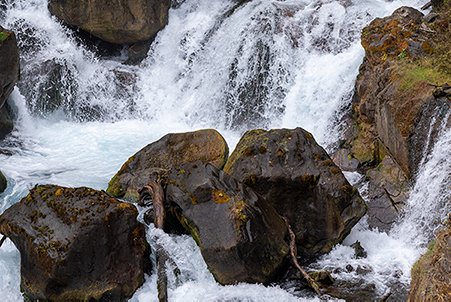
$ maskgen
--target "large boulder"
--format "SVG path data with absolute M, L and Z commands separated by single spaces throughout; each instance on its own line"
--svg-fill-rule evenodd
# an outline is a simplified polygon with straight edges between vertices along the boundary
M 289 247 L 285 241 L 287 230 L 285 222 L 267 202 L 249 188 L 210 164 L 198 161 L 176 167 L 170 172 L 167 183 L 166 199 L 172 206 L 172 212 L 196 241 L 210 270 L 218 282 L 222 284 L 232 284 L 240 282 L 261 283 L 267 283 L 273 280 L 281 268 L 289 251 Z
M 430 245 L 428 250 L 415 264 L 412 269 L 412 279 L 408 301 L 412 302 L 421 301 L 451 301 L 451 285 L 450 281 L 451 271 L 451 219 L 445 228 L 437 234 L 436 238 Z
M 222 168 L 227 160 L 228 154 L 228 147 L 226 142 L 218 131 L 211 129 L 206 129 L 193 132 L 184 133 L 168 134 L 159 140 L 146 146 L 130 158 L 110 181 L 107 192 L 113 196 L 131 201 L 137 201 L 139 198 L 139 190 L 149 183 L 150 177 L 156 168 L 169 170 L 175 166 L 200 160 L 213 165 L 218 168 Z
M 136 221 L 137 211 L 134 206 L 119 201 L 102 192 L 87 188 L 67 188 L 50 185 L 36 187 L 22 200 L 5 211 L 0 217 L 0 232 L 12 240 L 21 253 L 21 289 L 30 301 L 99 301 L 126 301 L 144 281 L 144 271 L 149 268 L 149 247 L 145 237 L 144 226 Z
M 13 127 L 12 122 L 8 108 L 5 105 L 7 100 L 19 78 L 19 52 L 15 35 L 13 32 L 7 30 L 0 26 L 0 103 L 0 139 L 4 138 L 9 133 L 10 133 Z
M 343 175 L 341 171 L 333 162 L 322 147 L 318 145 L 311 134 L 300 128 L 296 129 L 256 130 L 246 132 L 240 141 L 224 167 L 224 171 L 243 182 L 265 198 L 276 210 L 279 214 L 287 218 L 296 235 L 298 250 L 305 256 L 314 256 L 328 252 L 348 234 L 352 228 L 366 212 L 366 207 L 357 190 L 350 185 Z
M 110 1 L 106 0 L 50 0 L 48 6 L 51 13 L 69 25 L 78 27 L 105 41 L 116 44 L 130 44 L 151 39 L 168 23 L 168 12 L 171 2 L 170 0 L 137 0 L 133 1 L 121 0 Z

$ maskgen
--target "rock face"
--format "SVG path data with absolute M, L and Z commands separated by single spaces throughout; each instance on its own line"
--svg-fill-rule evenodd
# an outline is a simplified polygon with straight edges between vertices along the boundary
M 451 271 L 451 221 L 448 221 L 447 227 L 438 234 L 435 241 L 431 243 L 428 252 L 420 258 L 412 268 L 412 278 L 410 291 L 408 301 L 412 302 L 421 301 L 451 301 L 451 285 L 450 281 Z
M 137 0 L 133 1 L 121 0 L 112 1 L 104 0 L 50 0 L 48 6 L 51 13 L 69 25 L 78 27 L 105 41 L 116 44 L 130 44 L 151 39 L 168 23 L 168 12 L 171 0 Z
M 1 171 L 0 172 L 0 193 L 4 192 L 6 189 L 7 185 L 7 181 L 5 177 Z
M 10 133 L 13 127 L 12 120 L 6 104 L 7 99 L 13 90 L 15 85 L 19 78 L 19 52 L 15 35 L 14 33 L 5 29 L 0 26 L 0 103 L 0 139 L 4 138 L 9 133 Z
M 62 301 L 125 301 L 144 282 L 144 270 L 148 268 L 149 250 L 143 225 L 137 222 L 137 210 L 130 204 L 122 203 L 106 194 L 89 188 L 79 188 L 73 189 L 49 185 L 32 188 L 28 196 L 5 211 L 0 217 L 0 232 L 10 238 L 19 250 L 21 255 L 21 289 L 31 301 L 43 300 Z
M 356 190 L 347 181 L 340 170 L 329 157 L 325 151 L 316 143 L 311 134 L 300 128 L 292 130 L 282 129 L 268 131 L 258 130 L 249 131 L 244 134 L 225 166 L 224 171 L 246 184 L 270 203 L 279 214 L 287 218 L 296 234 L 298 250 L 304 256 L 314 256 L 330 251 L 335 244 L 339 243 L 366 212 L 366 206 Z
M 352 153 L 361 163 L 369 163 L 377 160 L 377 138 L 384 145 L 409 178 L 414 174 L 421 158 L 423 143 L 419 147 L 417 141 L 427 142 L 429 129 L 418 127 L 418 122 L 425 106 L 429 106 L 429 113 L 432 112 L 430 105 L 434 103 L 445 105 L 449 111 L 449 102 L 446 96 L 437 97 L 433 96 L 434 85 L 440 86 L 451 80 L 449 72 L 449 43 L 447 43 L 449 16 L 447 12 L 441 13 L 432 25 L 425 22 L 421 13 L 413 8 L 403 7 L 396 10 L 392 16 L 375 20 L 362 31 L 362 44 L 367 53 L 356 82 L 355 103 L 354 107 L 357 115 L 357 126 L 359 134 L 353 143 Z M 410 139 L 415 135 L 415 143 Z
M 107 192 L 116 197 L 123 198 L 130 201 L 137 201 L 139 198 L 139 190 L 148 183 L 150 176 L 156 168 L 168 170 L 175 166 L 200 160 L 206 163 L 210 163 L 218 168 L 222 168 L 227 160 L 228 152 L 227 144 L 221 134 L 215 130 L 209 129 L 186 133 L 168 134 L 159 140 L 146 146 L 129 159 L 121 168 L 117 174 L 110 180 Z
M 284 241 L 287 229 L 284 221 L 268 203 L 249 188 L 210 164 L 198 161 L 198 162 L 181 165 L 173 169 L 169 175 L 166 193 L 166 201 L 172 204 L 173 212 L 199 245 L 203 256 L 210 270 L 218 282 L 225 284 L 232 284 L 240 282 L 265 283 L 272 281 L 283 264 L 289 250 L 288 244 Z

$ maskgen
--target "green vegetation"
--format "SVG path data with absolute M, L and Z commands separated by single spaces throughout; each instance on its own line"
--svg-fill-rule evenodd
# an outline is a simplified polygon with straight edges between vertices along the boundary
M 423 64 L 417 64 L 409 63 L 401 65 L 399 69 L 400 75 L 402 80 L 401 87 L 402 90 L 407 90 L 411 89 L 417 85 L 421 82 L 423 82 L 434 85 L 442 85 L 446 83 L 451 83 L 451 74 L 449 73 L 440 71 L 428 63 L 428 61 L 423 62 Z
M 0 31 L 0 43 L 3 42 L 9 38 L 10 34 L 11 33 Z

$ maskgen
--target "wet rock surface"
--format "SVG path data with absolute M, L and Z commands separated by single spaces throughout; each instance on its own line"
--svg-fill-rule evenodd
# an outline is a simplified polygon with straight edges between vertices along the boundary
M 430 245 L 427 252 L 416 262 L 412 269 L 412 279 L 408 301 L 451 301 L 451 285 L 450 281 L 451 271 L 451 215 L 446 226 L 437 235 L 435 240 Z
M 239 282 L 262 283 L 268 283 L 276 277 L 285 261 L 289 248 L 285 240 L 287 229 L 284 221 L 269 204 L 252 190 L 209 163 L 200 162 L 180 165 L 169 174 L 166 192 L 166 199 L 172 206 L 172 212 L 196 241 L 210 270 L 218 282 L 222 284 L 234 284 Z
M 136 221 L 137 211 L 134 206 L 119 201 L 102 192 L 87 188 L 67 188 L 50 185 L 36 187 L 30 191 L 29 195 L 5 211 L 0 217 L 0 232 L 12 240 L 21 253 L 21 289 L 29 301 L 47 300 L 58 301 L 126 301 L 144 281 L 144 272 L 149 269 L 149 247 L 145 237 L 144 226 Z
M 287 218 L 296 235 L 298 250 L 301 255 L 310 257 L 330 251 L 334 245 L 342 241 L 352 228 L 366 212 L 366 206 L 356 189 L 352 187 L 344 177 L 341 171 L 333 162 L 324 150 L 315 141 L 311 134 L 300 128 L 295 129 L 259 130 L 248 131 L 244 134 L 225 166 L 224 171 L 246 184 L 268 201 L 276 210 L 279 214 Z
M 206 163 L 210 163 L 219 168 L 223 168 L 228 156 L 228 147 L 226 142 L 218 131 L 210 129 L 192 132 L 172 134 L 166 135 L 159 140 L 146 146 L 130 158 L 121 168 L 115 176 L 110 180 L 107 192 L 116 197 L 123 198 L 130 201 L 138 201 L 139 197 L 138 191 L 148 184 L 151 176 L 155 169 L 160 169 L 169 170 L 175 166 L 200 160 Z
M 4 192 L 6 190 L 7 186 L 7 182 L 6 178 L 2 172 L 0 170 L 0 193 Z
M 6 105 L 7 100 L 13 90 L 15 85 L 19 78 L 20 71 L 19 62 L 19 51 L 15 34 L 11 31 L 7 30 L 0 26 L 0 104 L 0 139 L 2 139 L 13 130 L 13 124 L 10 111 Z
M 48 6 L 51 13 L 69 25 L 78 27 L 107 42 L 117 44 L 130 44 L 151 39 L 167 24 L 168 18 L 168 12 L 171 0 L 145 0 L 127 1 L 123 0 L 117 1 L 112 6 L 111 1 L 103 0 L 96 0 L 92 1 L 84 0 L 50 0 Z

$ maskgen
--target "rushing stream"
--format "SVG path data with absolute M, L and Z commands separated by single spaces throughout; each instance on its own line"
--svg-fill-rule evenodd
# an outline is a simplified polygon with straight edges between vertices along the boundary
M 0 213 L 24 196 L 36 184 L 52 183 L 65 186 L 87 186 L 105 190 L 108 181 L 126 159 L 145 145 L 170 132 L 178 132 L 204 128 L 216 128 L 225 136 L 232 150 L 244 130 L 259 127 L 268 128 L 301 126 L 311 132 L 322 146 L 327 147 L 339 139 L 339 119 L 351 100 L 355 80 L 364 52 L 360 44 L 360 30 L 375 17 L 387 15 L 402 5 L 418 7 L 425 1 L 409 0 L 396 1 L 382 0 L 254 0 L 237 7 L 233 0 L 180 0 L 170 11 L 169 24 L 156 38 L 146 59 L 137 67 L 122 64 L 126 59 L 124 51 L 100 58 L 92 50 L 81 45 L 78 36 L 51 17 L 47 9 L 47 0 L 0 0 L 7 7 L 3 14 L 0 10 L 0 24 L 15 31 L 21 48 L 22 80 L 13 93 L 10 102 L 18 119 L 15 131 L 0 147 L 5 155 L 0 155 L 0 168 L 7 176 L 10 186 L 0 197 Z M 316 263 L 317 267 L 344 267 L 348 264 L 365 266 L 371 270 L 366 281 L 375 285 L 377 291 L 382 297 L 395 277 L 403 285 L 408 285 L 411 266 L 423 251 L 431 231 L 429 226 L 443 218 L 449 210 L 450 182 L 451 131 L 445 125 L 431 153 L 426 155 L 411 194 L 406 212 L 401 221 L 389 234 L 368 230 L 363 221 L 356 226 L 345 242 Z M 161 241 L 182 271 L 178 280 L 170 276 L 170 301 L 306 301 L 292 290 L 258 285 L 221 286 L 214 281 L 193 240 L 185 236 L 171 236 L 150 228 L 148 235 L 149 239 Z M 0 251 L 0 301 L 22 301 L 20 290 L 19 253 L 9 240 Z M 131 301 L 156 301 L 156 279 L 152 274 Z M 349 244 L 359 239 L 369 254 L 367 259 L 353 259 Z M 336 278 L 353 279 L 353 273 L 338 273 Z M 42 90 L 55 88 L 50 98 L 42 96 Z M 38 73 L 44 65 L 53 72 Z

